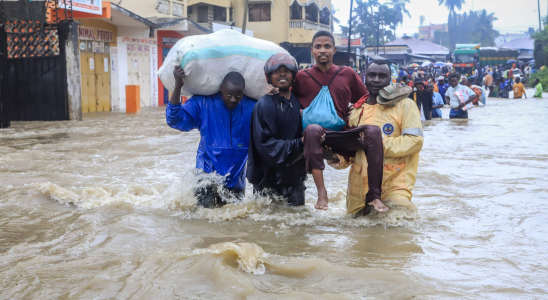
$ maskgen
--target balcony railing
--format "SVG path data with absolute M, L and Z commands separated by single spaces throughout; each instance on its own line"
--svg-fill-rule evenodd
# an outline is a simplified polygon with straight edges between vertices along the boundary
M 314 22 L 306 20 L 291 20 L 289 24 L 290 29 L 291 28 L 302 28 L 308 30 L 320 30 L 331 31 L 331 27 L 328 25 L 322 24 L 318 22 Z

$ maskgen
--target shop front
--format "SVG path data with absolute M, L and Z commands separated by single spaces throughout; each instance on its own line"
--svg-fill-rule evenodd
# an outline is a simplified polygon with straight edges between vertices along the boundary
M 82 113 L 111 111 L 111 82 L 112 78 L 111 73 L 111 49 L 116 49 L 116 43 L 117 29 L 114 25 L 98 20 L 83 19 L 78 21 L 82 23 L 78 28 L 79 40 L 82 98 Z
M 184 37 L 182 34 L 173 31 L 157 30 L 158 54 L 158 58 L 160 67 L 171 49 L 178 41 Z M 159 105 L 167 105 L 169 101 L 171 94 L 163 85 L 161 81 L 158 78 L 159 96 Z

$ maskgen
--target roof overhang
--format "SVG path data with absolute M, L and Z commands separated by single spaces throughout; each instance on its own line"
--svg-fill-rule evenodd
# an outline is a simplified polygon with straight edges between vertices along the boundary
M 153 18 L 147 19 L 136 14 L 122 7 L 107 1 L 103 1 L 103 14 L 101 15 L 79 12 L 73 11 L 74 18 L 81 18 L 100 19 L 103 21 L 118 27 L 131 27 L 150 28 L 150 37 L 154 37 L 154 30 L 169 30 L 176 31 L 186 36 L 211 33 L 214 32 L 186 18 Z M 57 9 L 57 15 L 65 17 L 62 9 Z M 54 15 L 50 13 L 49 16 Z M 225 1 L 230 2 L 230 0 Z
M 228 7 L 226 8 L 232 7 L 232 1 L 230 0 L 188 0 L 187 5 L 190 6 L 202 4 L 209 5 L 224 7 Z M 267 0 L 269 1 L 271 0 Z
M 186 18 L 182 18 L 180 19 L 173 20 L 166 22 L 155 22 L 154 29 L 160 30 L 164 30 L 175 31 L 182 34 L 186 36 L 195 35 L 206 34 L 213 33 L 213 31 L 206 28 L 193 21 Z
M 404 54 L 406 55 L 414 58 L 427 59 L 431 59 L 431 57 L 422 55 L 415 54 L 409 53 Z
M 126 9 L 115 4 L 111 4 L 112 18 L 104 20 L 104 21 L 116 26 L 131 27 L 153 27 L 154 23 Z

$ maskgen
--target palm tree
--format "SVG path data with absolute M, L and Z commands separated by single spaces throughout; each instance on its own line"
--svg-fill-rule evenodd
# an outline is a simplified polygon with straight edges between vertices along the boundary
M 406 4 L 410 4 L 410 0 L 390 0 L 387 4 L 392 6 L 392 9 L 397 13 L 398 21 L 396 24 L 396 26 L 399 22 L 399 24 L 403 25 L 404 12 L 410 19 L 411 17 L 410 13 L 406 8 Z M 395 28 L 394 27 L 394 37 L 396 34 Z
M 445 5 L 449 10 L 448 24 L 449 32 L 450 43 L 453 49 L 454 49 L 455 45 L 455 33 L 453 32 L 455 28 L 451 25 L 456 19 L 456 14 L 455 9 L 460 10 L 465 2 L 465 0 L 438 0 L 440 6 Z
M 474 41 L 482 44 L 482 46 L 495 46 L 495 37 L 499 36 L 499 32 L 493 29 L 493 22 L 497 20 L 493 13 L 488 14 L 488 12 L 484 9 L 478 13 L 476 23 L 473 28 L 470 32 L 470 36 L 472 37 Z
M 339 11 L 339 9 L 335 9 L 335 5 L 333 4 L 332 3 L 331 16 L 332 14 L 331 31 L 334 32 L 334 25 L 335 23 L 339 24 L 340 22 L 340 21 L 336 16 L 335 18 L 335 13 Z

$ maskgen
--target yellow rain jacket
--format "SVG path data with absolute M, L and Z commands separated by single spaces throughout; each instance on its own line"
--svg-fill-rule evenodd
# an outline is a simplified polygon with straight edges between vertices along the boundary
M 423 145 L 423 136 L 420 113 L 416 104 L 408 96 L 412 89 L 411 87 L 401 87 L 395 84 L 382 89 L 375 105 L 370 105 L 364 102 L 359 108 L 354 109 L 349 118 L 349 126 L 376 125 L 381 129 L 383 135 L 384 153 L 384 168 L 381 201 L 392 201 L 392 205 L 398 205 L 415 208 L 411 201 L 413 188 L 415 184 L 419 158 L 419 153 Z M 355 214 L 365 206 L 365 197 L 368 191 L 367 163 L 364 151 L 360 150 L 347 162 L 343 156 L 338 155 L 340 162 L 336 163 L 328 162 L 335 169 L 344 169 L 350 166 L 347 196 L 347 214 Z

